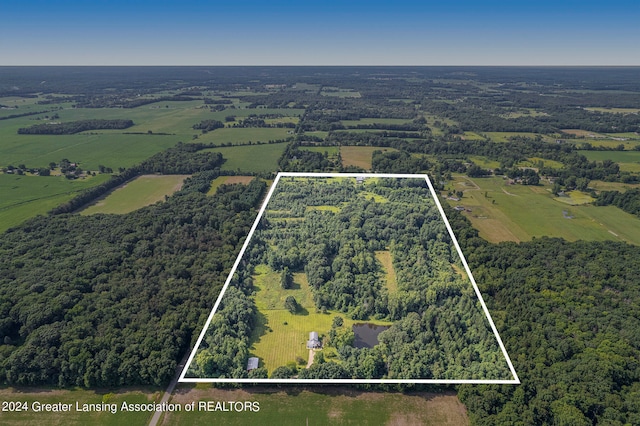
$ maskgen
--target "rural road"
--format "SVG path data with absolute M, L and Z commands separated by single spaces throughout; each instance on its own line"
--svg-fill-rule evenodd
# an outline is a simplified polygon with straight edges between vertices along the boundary
M 180 362 L 177 367 L 175 376 L 174 377 L 167 388 L 159 404 L 168 403 L 169 400 L 178 381 L 184 367 L 184 366 L 188 359 L 190 352 L 188 351 Z M 150 421 L 148 426 L 156 426 L 162 414 L 162 411 L 156 411 Z

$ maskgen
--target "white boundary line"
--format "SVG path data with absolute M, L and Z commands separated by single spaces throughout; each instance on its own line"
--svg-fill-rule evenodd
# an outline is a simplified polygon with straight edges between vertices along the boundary
M 355 173 L 315 173 L 293 172 L 279 172 L 266 197 L 224 285 L 210 314 L 188 359 L 184 366 L 179 379 L 180 383 L 253 383 L 332 384 L 380 384 L 413 383 L 436 384 L 520 384 L 520 381 L 483 299 L 478 287 L 442 207 L 434 188 L 427 174 L 389 174 Z M 215 313 L 244 254 L 271 197 L 281 177 L 353 177 L 376 178 L 400 178 L 425 179 L 434 200 L 467 273 L 473 287 L 513 376 L 511 380 L 447 379 L 258 379 L 224 378 L 185 378 L 186 373 L 203 339 Z

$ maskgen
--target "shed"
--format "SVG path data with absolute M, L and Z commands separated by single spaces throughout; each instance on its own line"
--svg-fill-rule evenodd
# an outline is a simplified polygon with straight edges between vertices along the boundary
M 259 364 L 259 358 L 255 357 L 251 357 L 248 359 L 247 370 L 248 371 L 249 371 L 257 369 Z

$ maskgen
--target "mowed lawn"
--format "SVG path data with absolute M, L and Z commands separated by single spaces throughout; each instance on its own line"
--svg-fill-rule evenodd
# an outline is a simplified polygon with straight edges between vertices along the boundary
M 342 166 L 354 166 L 359 167 L 365 170 L 371 170 L 372 166 L 372 153 L 377 150 L 385 152 L 397 151 L 393 148 L 357 146 L 340 146 L 340 152 L 342 159 Z
M 190 175 L 142 175 L 110 192 L 106 197 L 100 199 L 93 204 L 82 210 L 80 214 L 84 215 L 88 215 L 100 213 L 115 214 L 125 214 L 154 203 L 164 200 L 165 196 L 171 195 L 182 187 L 183 181 Z
M 0 424 L 4 426 L 45 425 L 99 425 L 112 426 L 127 425 L 147 425 L 154 412 L 129 412 L 120 410 L 121 404 L 125 401 L 131 404 L 141 404 L 153 402 L 159 402 L 162 395 L 162 389 L 130 389 L 106 390 L 83 390 L 79 389 L 69 390 L 38 388 L 0 388 L 0 401 L 26 402 L 30 409 L 20 412 L 0 411 Z M 76 412 L 76 401 L 81 406 L 87 404 L 113 403 L 117 404 L 117 413 L 105 412 Z M 72 411 L 62 412 L 37 412 L 32 409 L 33 402 L 39 402 L 43 404 L 72 404 Z
M 376 425 L 400 426 L 405 425 L 430 425 L 457 426 L 470 424 L 465 407 L 451 390 L 436 393 L 418 392 L 407 393 L 391 392 L 364 392 L 351 387 L 309 388 L 289 387 L 285 389 L 271 388 L 224 389 L 180 386 L 171 401 L 185 404 L 194 401 L 255 401 L 259 403 L 260 412 L 213 412 L 199 411 L 175 413 L 166 413 L 160 425 L 165 426 L 224 424 L 230 426 L 255 424 L 262 425 Z
M 258 326 L 252 331 L 250 353 L 260 359 L 260 366 L 266 367 L 270 373 L 279 366 L 283 366 L 299 357 L 307 362 L 309 351 L 305 346 L 311 330 L 318 332 L 321 338 L 329 332 L 334 317 L 340 314 L 344 319 L 344 327 L 350 327 L 357 322 L 346 317 L 341 313 L 330 311 L 326 313 L 316 312 L 312 293 L 304 273 L 294 273 L 294 285 L 292 289 L 282 289 L 280 285 L 280 273 L 273 270 L 265 265 L 259 265 L 255 268 L 254 285 L 256 290 L 255 301 L 259 311 Z M 301 307 L 298 313 L 293 314 L 284 308 L 284 302 L 288 296 L 293 296 Z M 383 325 L 390 325 L 391 323 L 383 321 L 366 321 Z
M 286 128 L 241 128 L 225 127 L 203 134 L 198 137 L 197 142 L 218 144 L 227 143 L 238 144 L 236 143 L 259 142 L 266 142 L 286 139 L 292 136 L 292 129 Z
M 5 174 L 0 174 L 0 232 L 17 225 L 30 218 L 46 213 L 61 204 L 68 201 L 83 190 L 100 184 L 109 179 L 111 175 L 100 175 L 74 180 L 69 180 L 61 176 L 50 176 L 46 177 L 26 175 L 21 176 Z
M 278 170 L 278 162 L 288 143 L 279 143 L 277 144 L 249 145 L 243 146 L 233 146 L 208 149 L 204 151 L 220 152 L 226 160 L 220 169 L 225 170 L 251 172 L 255 172 L 274 171 Z
M 527 241 L 540 236 L 560 237 L 570 241 L 581 240 L 607 240 L 624 241 L 635 244 L 640 244 L 640 219 L 613 206 L 601 207 L 590 205 L 570 205 L 559 201 L 551 194 L 549 187 L 539 186 L 506 185 L 505 180 L 500 177 L 471 179 L 464 176 L 456 176 L 451 189 L 464 191 L 464 197 L 459 201 L 447 201 L 453 206 L 463 206 L 472 211 L 463 213 L 480 232 L 481 236 L 491 242 L 510 241 Z

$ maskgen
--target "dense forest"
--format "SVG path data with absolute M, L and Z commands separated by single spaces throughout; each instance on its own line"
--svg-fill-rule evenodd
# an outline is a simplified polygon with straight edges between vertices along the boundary
M 208 197 L 197 190 L 197 186 L 189 185 L 164 203 L 150 206 L 126 215 L 63 215 L 37 218 L 4 234 L 0 244 L 0 373 L 2 383 L 14 385 L 109 386 L 144 384 L 163 385 L 173 377 L 177 363 L 192 343 L 192 337 L 202 325 L 239 249 L 239 244 L 247 233 L 253 217 L 252 209 L 262 197 L 265 185 L 257 180 L 247 186 L 223 186 L 215 197 Z
M 393 321 L 393 325 L 379 336 L 380 344 L 371 349 L 352 347 L 349 341 L 334 338 L 344 332 L 337 328 L 329 344 L 338 350 L 338 365 L 320 367 L 332 371 L 329 379 L 338 371 L 346 378 L 365 378 L 510 379 L 510 373 L 470 282 L 456 271 L 463 268 L 424 179 L 369 179 L 366 183 L 356 184 L 356 179 L 288 178 L 282 177 L 269 203 L 265 215 L 253 236 L 234 281 L 236 286 L 229 301 L 223 298 L 224 306 L 215 322 L 209 328 L 191 374 L 196 377 L 248 377 L 244 370 L 249 343 L 247 334 L 255 320 L 255 307 L 249 298 L 253 291 L 251 271 L 263 263 L 286 277 L 288 272 L 304 272 L 311 288 L 316 309 L 323 312 L 331 309 L 358 321 L 373 318 Z M 389 291 L 381 278 L 383 273 L 374 253 L 389 250 L 397 278 L 397 290 Z M 303 370 L 299 377 L 318 377 L 319 372 Z M 229 349 L 233 344 L 245 353 L 245 360 Z M 362 365 L 375 366 L 364 371 Z

